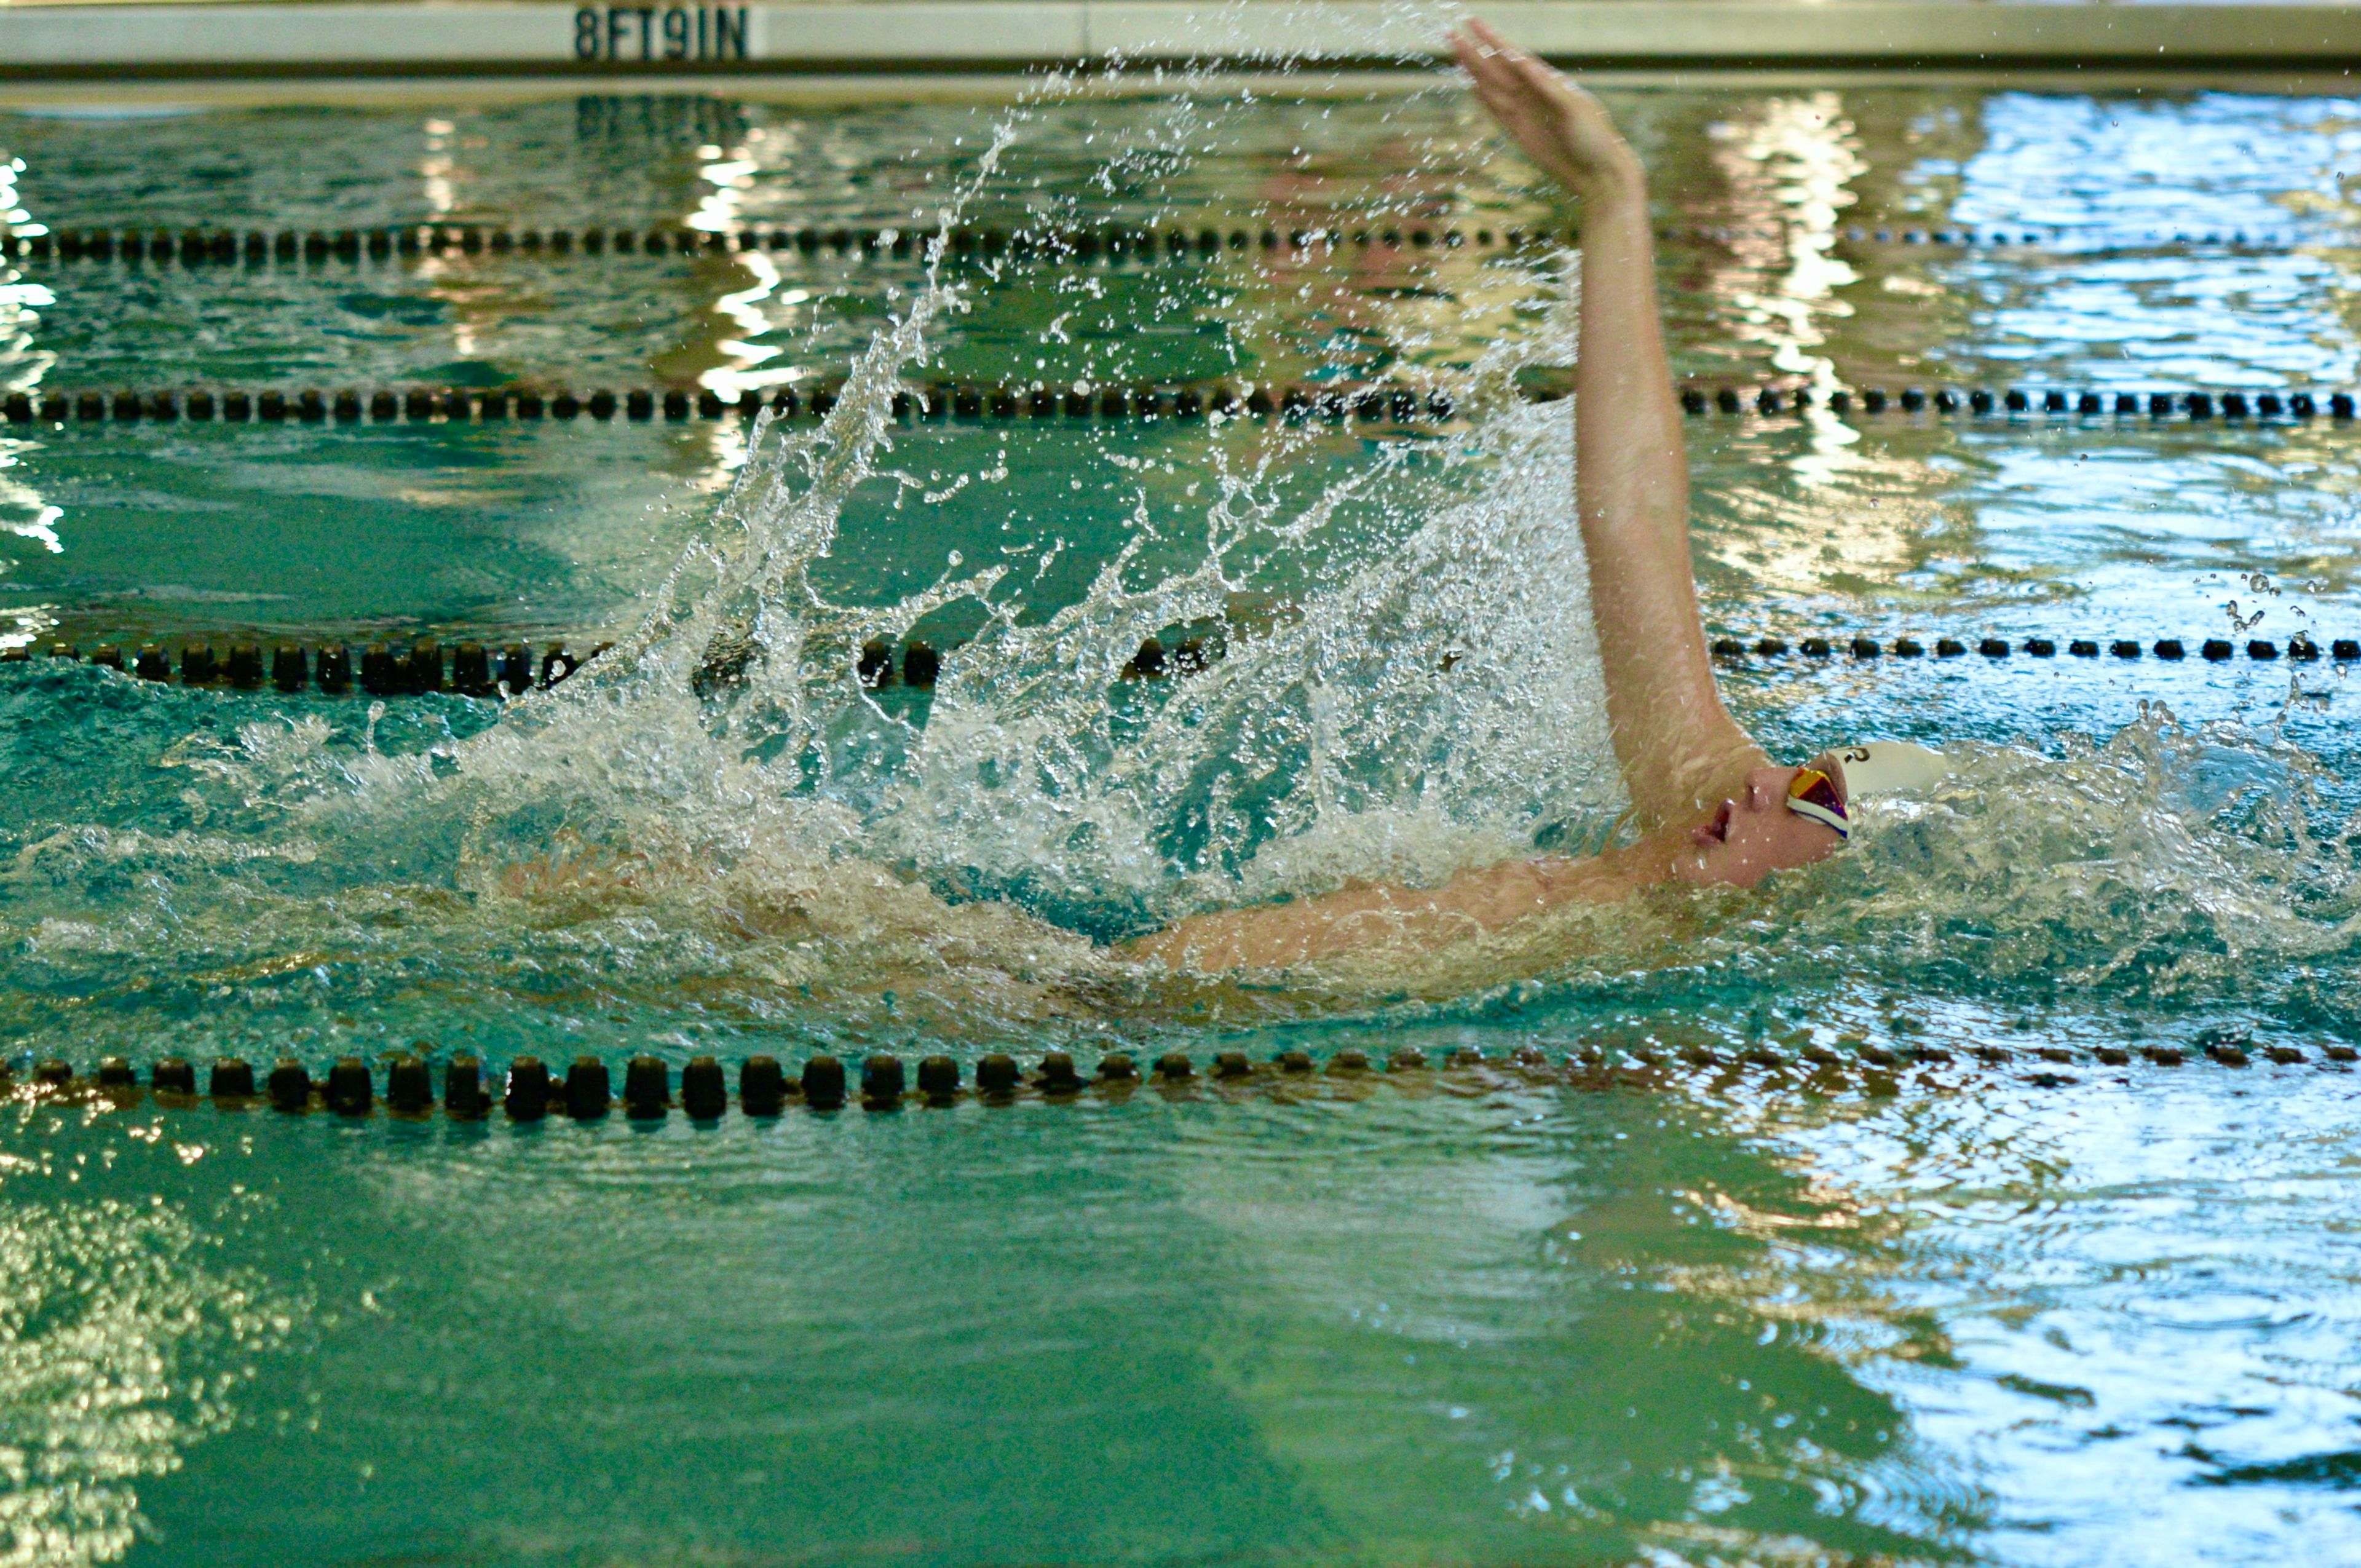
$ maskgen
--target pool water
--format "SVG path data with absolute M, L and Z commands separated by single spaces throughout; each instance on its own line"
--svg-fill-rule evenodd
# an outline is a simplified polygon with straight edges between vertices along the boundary
M 1691 418 L 1700 579 L 1715 636 L 1836 639 L 1839 652 L 1726 662 L 1731 701 L 1777 755 L 1870 733 L 1960 742 L 1971 760 L 1938 799 L 1880 814 L 1852 853 L 1754 894 L 1675 899 L 1286 976 L 1207 981 L 1141 970 L 1111 945 L 1194 910 L 1610 840 L 1620 805 L 1599 717 L 1564 406 L 1521 396 L 1572 352 L 1563 251 L 1385 244 L 1385 231 L 1563 226 L 1567 219 L 1447 82 L 1337 82 L 1306 69 L 1273 81 L 1037 82 L 983 102 L 635 98 L 0 113 L 1 206 L 19 231 L 478 225 L 1067 232 L 1101 224 L 1341 229 L 1345 243 L 1170 260 L 468 252 L 233 267 L 21 260 L 0 286 L 0 389 L 834 389 L 828 420 L 12 425 L 0 430 L 0 601 L 15 641 L 613 641 L 566 684 L 516 701 L 191 688 L 45 656 L 0 666 L 0 1034 L 16 1078 L 0 1128 L 0 1562 L 2103 1563 L 2331 1561 L 2354 1552 L 2356 1149 L 2352 818 L 2360 768 L 2343 663 L 2026 655 L 2025 641 L 2356 637 L 2357 430 L 2341 421 L 1840 413 L 1830 392 L 1903 387 L 2328 393 L 2355 376 L 2351 102 L 2246 91 L 1616 88 L 1608 96 L 1654 172 L 1675 371 L 1692 387 L 1810 389 L 1807 411 Z M 380 1058 L 414 1047 L 434 1059 L 928 1056 L 1190 1054 L 1197 1079 L 943 1108 L 539 1123 L 298 1114 L 38 1090 L 36 1060 Z M 1375 378 L 1451 394 L 1450 422 L 896 418 L 894 385 L 1352 384 Z M 854 663 L 873 638 L 948 649 L 937 686 L 865 691 Z M 2007 640 L 2008 658 L 1846 658 L 1853 636 Z M 1185 678 L 1122 678 L 1145 637 L 1210 637 L 1222 656 Z M 2039 244 L 1912 245 L 1905 232 L 2007 226 Z

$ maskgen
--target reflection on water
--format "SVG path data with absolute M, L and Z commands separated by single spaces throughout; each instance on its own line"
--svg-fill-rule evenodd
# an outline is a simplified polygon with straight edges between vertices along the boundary
M 1960 1069 L 1596 1092 L 1446 1072 L 1270 1097 L 1144 1090 L 1115 1104 L 544 1129 L 16 1102 L 0 1135 L 11 1292 L 0 1361 L 0 1524 L 17 1560 L 448 1557 L 505 1562 L 761 1559 L 1731 1562 L 2285 1554 L 2348 1534 L 2346 1073 L 2318 1053 L 2355 1018 L 2351 750 L 2336 670 L 2026 662 L 1734 670 L 1733 696 L 1782 755 L 1869 733 L 1960 738 L 1967 766 L 1938 796 L 1874 815 L 1855 853 L 1752 897 L 1668 898 L 1275 983 L 1171 984 L 1104 945 L 1188 910 L 1603 841 L 1616 831 L 1561 410 L 1520 403 L 1512 377 L 1567 353 L 1565 257 L 1387 241 L 1388 231 L 1562 220 L 1451 92 L 1093 97 L 1044 82 L 1026 105 L 835 107 L 652 101 L 0 123 L 32 221 L 349 226 L 435 214 L 533 223 L 1062 227 L 1108 219 L 1343 230 L 1334 247 L 1245 245 L 1189 264 L 857 261 L 824 247 L 624 262 L 463 254 L 335 274 L 94 268 L 8 280 L 11 385 L 230 379 L 767 386 L 866 355 L 825 425 L 10 432 L 6 574 L 27 621 L 115 630 L 621 630 L 625 643 L 563 689 L 501 713 L 457 697 L 391 706 L 150 687 L 82 665 L 0 673 L 0 1032 L 10 1056 L 533 1054 L 1095 1049 L 1622 1048 L 1948 1049 Z M 2348 367 L 2339 105 L 2287 99 L 1818 90 L 1619 94 L 1679 236 L 1664 264 L 1683 373 L 1736 382 L 2308 385 Z M 1695 424 L 1702 570 L 1716 626 L 2205 636 L 2233 615 L 2339 632 L 2351 560 L 2348 438 L 2334 428 L 1849 419 Z M 1451 388 L 1469 418 L 1442 433 L 1319 422 L 904 422 L 895 381 L 1324 380 L 1387 371 Z M 1933 250 L 1850 241 L 1858 224 L 2021 221 L 2115 229 L 2168 208 L 2198 225 L 2294 224 L 2297 249 Z M 2092 1048 L 2233 1031 L 2305 1050 L 2302 1066 L 2105 1069 Z M 859 645 L 910 633 L 962 641 L 931 694 L 860 688 Z M 1215 638 L 1226 656 L 1188 681 L 1120 678 L 1145 636 Z M 1967 1069 L 1993 1039 L 2070 1051 L 2054 1072 Z M 352 150 L 335 174 L 272 150 L 328 138 Z M 2186 159 L 2177 136 L 2269 159 Z
M 1865 88 L 1777 93 L 1623 92 L 1611 96 L 1656 171 L 1677 368 L 1705 384 L 2003 385 L 2121 390 L 2334 386 L 2352 371 L 2344 122 L 2333 102 L 2232 94 L 2103 98 Z M 1234 96 L 1043 104 L 965 209 L 980 225 L 1153 223 L 1184 231 L 1337 230 L 1341 243 L 1176 262 L 961 262 L 972 289 L 934 335 L 918 378 L 1052 386 L 1214 377 L 1294 381 L 1386 372 L 1448 382 L 1510 341 L 1545 354 L 1558 258 L 1408 243 L 1418 228 L 1498 231 L 1564 218 L 1455 95 L 1426 92 L 1379 103 Z M 744 454 L 736 426 L 698 423 L 603 433 L 359 427 L 336 436 L 175 428 L 5 432 L 7 598 L 36 630 L 57 619 L 85 636 L 409 629 L 589 638 L 622 629 Z M 2032 419 L 2004 425 L 1832 415 L 1822 402 L 1800 419 L 1700 422 L 1694 429 L 1711 592 L 1734 617 L 1876 627 L 1973 612 L 1978 631 L 2205 636 L 2224 598 L 2196 577 L 2241 567 L 2340 595 L 2352 561 L 2350 444 L 2330 426 L 2254 428 Z M 49 226 L 215 223 L 325 229 L 435 216 L 525 225 L 753 225 L 926 231 L 976 163 L 992 108 L 584 100 L 581 104 L 462 105 L 424 116 L 370 111 L 225 111 L 112 123 L 10 117 L 14 203 Z M 9 386 L 664 384 L 736 391 L 835 375 L 918 279 L 918 264 L 818 246 L 687 258 L 455 251 L 394 262 L 218 269 L 126 264 L 24 268 L 5 283 Z M 1024 422 L 906 432 L 919 461 L 896 464 L 850 502 L 872 598 L 888 600 L 939 572 L 944 556 L 1052 555 L 1031 602 L 1070 604 L 1131 533 L 1139 477 L 1236 460 L 1237 441 L 1197 428 L 1091 433 Z M 1854 241 L 1855 230 L 2002 223 L 2054 225 L 2051 246 L 1961 250 Z M 328 185 L 254 148 L 331 135 L 352 153 L 353 173 Z M 2270 232 L 2263 247 L 2152 246 L 2136 237 L 2169 212 L 2169 232 Z
M 252 1225 L 265 1204 L 244 1189 L 206 1180 L 207 1146 L 157 1124 L 134 1130 L 131 1136 L 88 1135 L 78 1114 L 14 1110 L 0 1166 L 0 1561 L 32 1565 L 116 1561 L 142 1533 L 141 1490 L 179 1468 L 188 1445 L 236 1421 L 258 1359 L 280 1351 L 307 1315 L 303 1281 L 225 1259 L 220 1228 Z
M 1871 1260 L 1894 1240 L 1677 1104 L 1528 1096 L 1374 1101 L 1345 1113 L 1158 1105 L 782 1124 L 775 1127 L 520 1135 L 176 1114 L 169 1126 L 252 1194 L 314 1289 L 302 1356 L 265 1356 L 236 1398 L 243 1418 L 188 1453 L 189 1470 L 142 1493 L 151 1554 L 214 1561 L 243 1541 L 302 1539 L 336 1560 L 390 1549 L 511 1559 L 702 1549 L 729 1555 L 786 1538 L 822 1558 L 884 1550 L 961 1563 L 1074 1550 L 1155 1558 L 1416 1555 L 1450 1545 L 1479 1561 L 1614 1559 L 1636 1548 L 1727 1550 L 1815 1539 L 1833 1550 L 1936 1554 L 1982 1514 L 1973 1486 L 1915 1449 L 1898 1402 L 1858 1380 L 1850 1363 L 1946 1355 L 1933 1322 L 1886 1308 Z M 1785 1227 L 1809 1230 L 1822 1273 L 1872 1275 L 1800 1295 L 1779 1288 Z M 26 1129 L 54 1146 L 102 1156 L 148 1118 L 82 1133 Z M 258 1245 L 255 1222 L 225 1215 L 212 1240 L 239 1252 Z M 869 1181 L 895 1190 L 895 1223 L 877 1225 Z M 216 1500 L 266 1470 L 276 1483 Z M 951 1486 L 992 1507 L 948 1507 Z
M 1988 1081 L 1975 1097 L 1675 1096 L 1387 1088 L 1343 1103 L 1183 1101 L 729 1124 L 517 1131 L 176 1111 L 11 1125 L 12 1152 L 83 1172 L 16 1186 L 49 1244 L 19 1250 L 26 1282 L 111 1280 L 77 1315 L 36 1314 L 17 1338 L 47 1385 L 120 1393 L 71 1418 L 16 1383 L 11 1430 L 76 1433 L 48 1463 L 137 1482 L 141 1523 L 61 1526 L 104 1558 L 135 1528 L 165 1561 L 216 1562 L 255 1541 L 302 1540 L 335 1561 L 390 1552 L 500 1560 L 754 1552 L 785 1539 L 826 1560 L 885 1551 L 961 1563 L 1072 1549 L 1154 1559 L 1457 1555 L 1477 1562 L 1806 1560 L 1837 1552 L 1916 1561 L 2246 1554 L 2257 1539 L 2345 1540 L 2349 1409 L 2348 1098 L 2315 1073 L 2263 1073 L 2244 1094 L 2145 1071 L 2063 1091 Z M 193 1262 L 226 1254 L 301 1283 L 291 1303 Z M 174 1421 L 137 1415 L 184 1387 L 196 1365 L 212 1405 Z M 142 1216 L 159 1188 L 189 1206 L 160 1232 Z M 1466 1030 L 1388 1032 L 1436 1052 Z

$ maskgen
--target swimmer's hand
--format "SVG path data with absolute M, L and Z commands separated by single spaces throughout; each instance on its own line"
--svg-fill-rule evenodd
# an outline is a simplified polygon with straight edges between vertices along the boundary
M 1471 20 L 1452 38 L 1454 49 L 1488 110 L 1536 165 L 1577 195 L 1593 198 L 1636 192 L 1644 182 L 1642 166 L 1598 100 L 1539 60 L 1510 44 L 1482 20 Z

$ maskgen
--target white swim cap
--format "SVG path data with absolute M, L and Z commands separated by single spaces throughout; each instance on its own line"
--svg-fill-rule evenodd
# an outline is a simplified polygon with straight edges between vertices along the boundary
M 1910 742 L 1876 740 L 1842 748 L 1832 752 L 1842 771 L 1848 802 L 1872 795 L 1924 791 L 1941 782 L 1952 770 L 1951 761 L 1941 751 Z

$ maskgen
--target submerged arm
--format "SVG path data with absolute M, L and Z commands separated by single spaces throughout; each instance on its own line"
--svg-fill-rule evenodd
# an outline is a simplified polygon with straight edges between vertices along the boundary
M 1644 170 L 1595 99 L 1477 21 L 1455 42 L 1486 106 L 1539 166 L 1583 201 L 1582 286 L 1575 403 L 1577 513 L 1588 564 L 1593 613 L 1604 674 L 1610 735 L 1627 787 L 1645 828 L 1694 817 L 1765 757 L 1720 702 L 1700 621 L 1691 565 L 1686 454 L 1657 310 Z
M 1283 904 L 1197 915 L 1124 947 L 1128 957 L 1159 959 L 1171 968 L 1211 972 L 1239 969 L 1275 970 L 1320 961 L 1348 951 L 1387 947 L 1411 952 L 1431 950 L 1475 934 L 1499 930 L 1529 916 L 1568 902 L 1611 905 L 1643 885 L 1664 880 L 1664 847 L 1646 841 L 1585 861 L 1555 856 L 1514 861 L 1459 874 L 1433 890 L 1375 883 Z

